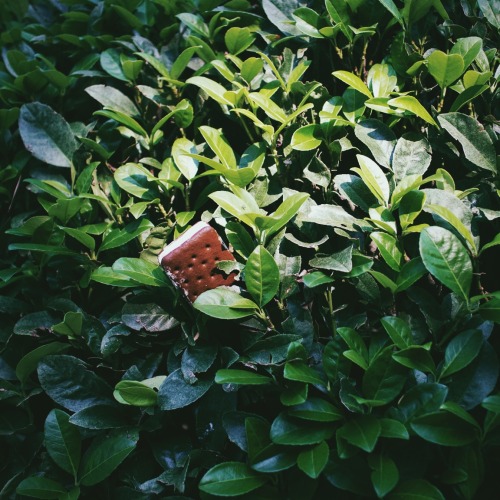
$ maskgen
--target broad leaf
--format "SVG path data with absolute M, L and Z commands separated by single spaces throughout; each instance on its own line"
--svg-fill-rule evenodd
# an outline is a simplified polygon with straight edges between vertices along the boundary
M 467 251 L 458 238 L 451 232 L 443 228 L 436 226 L 425 228 L 421 233 L 420 238 L 420 253 L 423 262 L 428 271 L 446 286 L 467 301 L 472 280 L 472 265 Z
M 259 306 L 250 300 L 243 297 L 236 292 L 227 288 L 220 287 L 215 289 L 204 292 L 197 298 L 193 305 L 194 308 L 210 316 L 221 319 L 237 319 L 252 315 Z
M 323 441 L 311 449 L 302 451 L 297 458 L 297 467 L 310 477 L 314 479 L 318 478 L 328 462 L 329 454 L 329 448 L 326 442 Z
M 478 167 L 497 173 L 495 148 L 490 137 L 481 124 L 474 118 L 461 113 L 447 113 L 439 115 L 438 120 L 440 124 L 454 139 L 458 141 L 463 149 L 466 159 Z
M 211 495 L 222 496 L 235 496 L 244 494 L 252 491 L 258 488 L 267 482 L 267 477 L 256 472 L 249 468 L 246 464 L 239 462 L 225 462 L 212 467 L 201 479 L 199 485 L 200 490 Z
M 38 159 L 51 165 L 62 167 L 70 167 L 72 164 L 72 158 L 78 147 L 73 133 L 69 125 L 64 118 L 47 105 L 37 102 L 25 104 L 21 107 L 19 118 L 19 131 L 24 144 L 27 150 Z
M 81 445 L 81 438 L 78 428 L 69 422 L 70 416 L 61 410 L 53 409 L 46 418 L 44 431 L 45 437 L 45 444 L 47 451 L 56 464 L 64 470 L 72 475 L 76 479 L 80 461 Z
M 95 438 L 91 445 L 87 450 L 83 456 L 79 474 L 79 480 L 82 485 L 87 486 L 91 486 L 104 480 L 117 468 L 136 447 L 139 437 L 138 432 L 130 431 L 125 431 L 109 436 L 104 436 L 100 438 Z
M 264 306 L 273 299 L 277 292 L 279 287 L 280 281 L 279 269 L 274 259 L 264 246 L 258 245 L 250 256 L 245 267 L 245 280 L 247 288 L 260 307 Z

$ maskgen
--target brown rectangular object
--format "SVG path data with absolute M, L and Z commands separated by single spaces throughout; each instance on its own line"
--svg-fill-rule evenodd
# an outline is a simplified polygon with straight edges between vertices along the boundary
M 194 302 L 199 295 L 205 291 L 223 285 L 230 286 L 234 281 L 236 273 L 226 274 L 216 266 L 219 261 L 230 260 L 234 261 L 235 259 L 231 252 L 223 248 L 221 240 L 214 228 L 204 222 L 199 222 L 185 232 L 181 236 L 165 247 L 158 257 L 160 264 L 173 282 L 182 289 L 190 301 Z

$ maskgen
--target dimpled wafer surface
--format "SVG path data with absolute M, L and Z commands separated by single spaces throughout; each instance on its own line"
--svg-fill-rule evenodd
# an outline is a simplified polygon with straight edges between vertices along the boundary
M 183 290 L 189 300 L 193 303 L 199 295 L 205 291 L 224 285 L 229 286 L 234 282 L 236 273 L 226 274 L 216 267 L 219 261 L 230 260 L 234 261 L 235 259 L 231 252 L 223 248 L 222 243 L 216 231 L 209 225 L 203 222 L 196 224 L 183 238 L 183 235 L 166 247 L 160 254 L 160 264 L 174 283 Z

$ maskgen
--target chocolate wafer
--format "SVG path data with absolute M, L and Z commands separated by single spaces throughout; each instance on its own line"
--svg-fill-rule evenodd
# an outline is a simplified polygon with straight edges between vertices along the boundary
M 202 292 L 224 285 L 229 286 L 235 281 L 236 273 L 232 272 L 228 275 L 217 267 L 218 261 L 230 260 L 234 261 L 235 259 L 232 253 L 223 247 L 223 243 L 215 229 L 205 222 L 198 222 L 162 250 L 158 258 L 160 264 L 175 285 L 182 289 L 188 299 L 193 303 Z

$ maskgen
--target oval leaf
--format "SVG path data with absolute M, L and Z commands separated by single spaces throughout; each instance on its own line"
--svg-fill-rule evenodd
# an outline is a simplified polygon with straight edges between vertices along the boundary
M 63 117 L 57 113 L 49 106 L 38 102 L 22 105 L 20 112 L 19 121 L 19 130 L 24 144 L 27 150 L 36 158 L 51 165 L 62 167 L 70 167 L 72 163 L 72 158 L 77 148 L 77 144 L 73 133 L 69 125 Z

